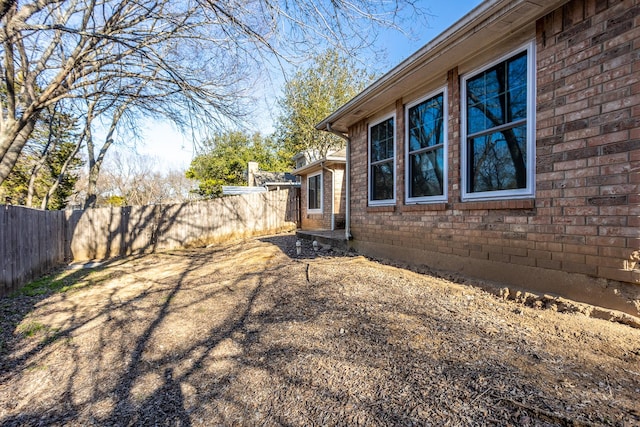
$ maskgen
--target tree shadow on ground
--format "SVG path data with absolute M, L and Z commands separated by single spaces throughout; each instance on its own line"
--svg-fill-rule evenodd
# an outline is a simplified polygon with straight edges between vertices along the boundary
M 48 399 L 40 394 L 17 414 L 0 397 L 0 409 L 10 414 L 0 419 L 0 425 L 264 425 L 409 425 L 414 424 L 501 425 L 508 424 L 561 425 L 598 419 L 595 410 L 588 413 L 589 419 L 534 408 L 568 406 L 562 391 L 540 383 L 535 374 L 546 368 L 537 366 L 516 326 L 494 343 L 495 336 L 479 327 L 466 339 L 459 338 L 470 321 L 468 310 L 458 312 L 432 300 L 443 297 L 434 289 L 412 289 L 413 294 L 404 294 L 404 283 L 387 282 L 386 287 L 366 288 L 358 285 L 401 280 L 396 276 L 381 280 L 355 258 L 340 259 L 340 264 L 354 263 L 334 273 L 335 265 L 327 260 L 305 258 L 317 273 L 306 281 L 304 264 L 287 255 L 294 236 L 277 236 L 211 248 L 146 256 L 124 263 L 118 280 L 104 283 L 98 299 L 92 300 L 83 288 L 61 300 L 67 305 L 48 304 L 66 319 L 58 333 L 73 340 L 68 345 L 56 339 L 20 356 L 18 345 L 11 356 L 16 362 L 2 378 L 13 398 L 27 396 L 17 389 L 24 377 L 54 378 Z M 26 368 L 48 360 L 67 363 L 67 369 L 37 374 Z M 499 345 L 505 355 L 488 356 L 478 349 Z M 78 302 L 98 301 L 94 310 L 86 313 Z M 530 358 L 526 372 L 516 361 Z M 537 349 L 536 358 L 552 359 Z M 177 264 L 174 270 L 165 269 L 171 262 Z

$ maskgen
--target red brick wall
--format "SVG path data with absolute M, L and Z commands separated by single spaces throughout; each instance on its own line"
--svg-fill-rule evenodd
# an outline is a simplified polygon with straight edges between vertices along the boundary
M 335 178 L 334 182 L 335 186 L 333 194 L 334 199 L 335 229 L 344 229 L 345 224 L 346 202 L 346 195 L 345 188 L 346 190 L 345 169 L 346 169 L 344 165 L 335 165 L 330 168 L 334 170 Z M 331 185 L 331 178 L 330 173 L 327 173 L 328 185 Z M 330 198 L 330 195 L 326 196 Z
M 303 175 L 301 178 L 301 229 L 306 230 L 319 230 L 324 228 L 324 215 L 321 213 L 308 213 L 308 175 Z M 325 185 L 324 179 L 327 178 L 323 176 L 323 185 Z M 312 174 L 318 173 L 315 170 Z M 324 199 L 322 203 L 326 203 Z
M 535 31 L 537 68 L 537 90 L 536 193 L 534 199 L 469 202 L 460 202 L 460 94 L 458 68 L 448 70 L 448 202 L 429 205 L 404 205 L 404 108 L 402 100 L 391 100 L 385 113 L 396 112 L 396 196 L 396 206 L 369 207 L 367 201 L 367 119 L 351 127 L 351 229 L 355 241 L 373 245 L 390 245 L 398 248 L 397 257 L 414 249 L 442 255 L 456 255 L 469 259 L 554 270 L 640 284 L 640 271 L 625 269 L 625 260 L 640 247 L 639 219 L 640 125 L 640 0 L 608 1 L 597 0 L 571 1 L 537 22 Z M 495 56 L 507 53 L 496 46 Z M 425 255 L 424 263 L 429 264 L 429 256 Z
M 309 213 L 307 210 L 308 205 L 307 198 L 307 175 L 301 177 L 302 215 L 302 221 L 301 228 L 304 230 L 331 230 L 331 225 L 332 193 L 334 197 L 333 209 L 335 214 L 335 222 L 334 227 L 337 229 L 344 228 L 346 207 L 345 196 L 345 181 L 344 177 L 345 165 L 334 165 L 329 168 L 334 170 L 335 176 L 334 182 L 336 187 L 333 193 L 330 190 L 332 186 L 332 173 L 324 169 L 322 178 L 323 192 L 323 208 L 322 213 Z M 319 171 L 314 171 L 313 175 Z
M 538 265 L 629 282 L 639 282 L 638 273 L 625 269 L 624 262 L 639 245 L 638 175 L 640 171 L 640 66 L 640 6 L 637 0 L 615 1 L 592 1 L 573 1 L 537 22 L 538 93 L 537 98 L 537 178 L 535 233 L 529 237 L 548 259 Z

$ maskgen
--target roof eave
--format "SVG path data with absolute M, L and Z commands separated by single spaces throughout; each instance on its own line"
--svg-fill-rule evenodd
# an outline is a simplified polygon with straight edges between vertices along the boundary
M 377 104 L 375 98 L 380 97 L 401 79 L 405 78 L 413 73 L 430 65 L 453 46 L 461 46 L 464 50 L 464 44 L 471 40 L 474 35 L 483 29 L 487 29 L 494 25 L 503 25 L 499 30 L 507 32 L 519 30 L 523 21 L 532 22 L 552 11 L 569 0 L 550 0 L 546 1 L 530 0 L 489 0 L 482 3 L 398 65 L 388 72 L 315 126 L 317 130 L 326 130 L 328 124 L 336 131 L 347 133 L 350 125 L 364 118 L 368 117 L 373 105 L 389 103 L 394 100 L 382 99 Z M 447 61 L 443 61 L 446 67 L 431 70 L 434 74 L 448 72 Z M 519 19 L 508 22 L 515 14 Z M 362 107 L 366 104 L 370 104 L 367 112 Z M 348 122 L 343 122 L 346 116 L 350 116 Z M 454 57 L 449 62 L 456 62 Z
M 303 175 L 307 173 L 316 169 L 322 169 L 323 162 L 328 166 L 336 164 L 346 164 L 346 157 L 337 157 L 329 156 L 327 157 L 313 162 L 299 168 L 293 170 L 292 173 L 294 175 Z

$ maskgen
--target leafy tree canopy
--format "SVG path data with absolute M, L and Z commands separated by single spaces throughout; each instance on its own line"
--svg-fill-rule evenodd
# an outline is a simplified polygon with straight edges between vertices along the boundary
M 222 185 L 247 185 L 246 173 L 248 162 L 253 161 L 258 162 L 260 169 L 270 171 L 285 171 L 289 169 L 288 159 L 284 159 L 271 138 L 265 137 L 258 133 L 252 135 L 238 131 L 233 131 L 219 134 L 204 143 L 202 153 L 195 157 L 186 173 L 187 178 L 198 180 L 199 185 L 196 193 L 203 197 L 213 198 L 222 196 Z
M 67 200 L 74 190 L 75 183 L 78 179 L 78 173 L 83 163 L 77 154 L 75 143 L 77 137 L 74 116 L 48 107 L 41 115 L 27 144 L 18 158 L 15 166 L 5 181 L 0 184 L 0 195 L 3 201 L 33 207 L 39 206 L 44 209 L 62 209 L 66 207 Z
M 291 157 L 296 154 L 305 151 L 310 153 L 310 160 L 316 160 L 325 156 L 332 151 L 344 147 L 344 140 L 338 136 L 315 129 L 315 125 L 353 97 L 372 81 L 374 76 L 365 70 L 358 67 L 354 59 L 343 55 L 334 49 L 329 49 L 314 58 L 308 67 L 297 72 L 285 85 L 284 94 L 278 101 L 281 111 L 276 128 L 276 135 L 286 153 Z

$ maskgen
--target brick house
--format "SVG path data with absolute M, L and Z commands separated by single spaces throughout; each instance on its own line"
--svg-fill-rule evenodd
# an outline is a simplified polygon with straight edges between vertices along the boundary
M 302 230 L 335 230 L 344 229 L 345 221 L 345 178 L 346 150 L 340 150 L 329 154 L 318 160 L 310 160 L 303 154 L 296 156 L 296 168 L 292 173 L 301 177 L 301 222 L 300 226 Z
M 353 247 L 361 253 L 425 265 L 608 307 L 640 316 L 640 264 L 636 264 L 640 242 L 640 208 L 640 0 L 490 0 L 483 3 L 316 126 L 320 129 L 342 133 L 348 141 L 347 150 L 349 196 L 345 231 Z

